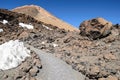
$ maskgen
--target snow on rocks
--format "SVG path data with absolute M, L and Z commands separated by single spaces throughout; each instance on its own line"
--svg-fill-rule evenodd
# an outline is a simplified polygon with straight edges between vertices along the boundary
M 5 70 L 13 68 L 18 66 L 21 62 L 25 60 L 25 58 L 30 56 L 30 50 L 29 50 L 25 47 L 24 46 L 23 42 L 19 42 L 19 40 L 14 40 L 16 41 L 11 40 L 11 41 L 5 43 L 1 45 L 0 46 L 0 69 Z
M 0 32 L 3 32 L 3 29 L 0 29 Z
M 45 44 L 45 42 L 41 42 L 41 44 Z
M 2 20 L 4 21 L 0 21 L 1 23 L 6 24 L 9 22 L 6 20 Z
M 42 25 L 43 27 L 49 30 L 54 30 L 45 25 Z
M 7 20 L 3 20 L 3 24 L 7 24 L 9 22 Z
M 59 45 L 57 44 L 53 44 L 53 47 L 57 47 Z
M 34 25 L 33 27 L 31 24 L 19 23 L 19 26 L 25 28 L 30 29 L 34 29 Z

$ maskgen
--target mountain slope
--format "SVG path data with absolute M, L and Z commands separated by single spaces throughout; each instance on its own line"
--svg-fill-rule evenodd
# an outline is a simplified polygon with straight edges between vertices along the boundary
M 93 40 L 87 37 L 80 36 L 80 32 L 74 31 L 67 31 L 63 29 L 58 28 L 54 26 L 46 24 L 42 22 L 36 20 L 30 16 L 28 16 L 24 14 L 19 13 L 10 11 L 4 9 L 0 9 L 0 44 L 6 43 L 7 41 L 19 39 L 21 41 L 40 50 L 44 51 L 48 53 L 51 53 L 58 58 L 62 59 L 64 61 L 68 64 L 72 66 L 72 68 L 85 75 L 86 79 L 87 80 L 120 80 L 120 31 L 120 24 L 112 25 L 112 29 L 110 31 L 111 33 L 107 36 L 99 39 Z M 33 51 L 32 50 L 33 56 L 34 57 L 29 58 L 19 66 L 14 69 L 5 71 L 5 72 L 0 70 L 0 80 L 34 80 L 29 78 L 34 78 L 38 76 L 35 74 L 38 73 L 38 69 L 41 74 L 42 70 L 41 69 L 46 69 L 48 66 L 44 66 L 44 61 L 43 63 L 41 62 L 44 57 L 41 57 L 38 64 L 35 64 L 34 60 L 38 59 L 38 56 L 34 55 L 37 52 Z M 54 70 L 54 68 L 58 66 L 58 65 L 54 66 L 52 63 L 50 63 L 54 61 L 48 60 L 50 61 L 49 65 L 54 67 L 51 68 Z M 29 29 L 25 26 L 26 24 L 30 26 L 31 24 L 33 27 L 33 29 Z M 33 71 L 33 67 L 36 73 L 34 74 L 33 75 L 29 74 L 29 72 Z M 92 25 L 93 23 L 95 24 L 96 20 L 95 19 L 92 21 Z M 101 25 L 97 26 L 100 30 Z M 47 69 L 46 75 L 49 74 Z M 63 65 L 59 70 L 63 69 Z M 1 50 L 0 53 L 1 55 L 3 50 Z M 13 52 L 17 50 L 14 50 L 10 52 Z M 19 24 L 22 23 L 22 26 Z M 7 52 L 4 53 L 8 54 Z M 96 23 L 96 24 L 100 24 L 98 23 Z M 57 80 L 59 80 L 58 79 L 54 79 Z M 90 29 L 93 30 L 95 29 Z M 35 68 L 38 67 L 37 69 Z M 22 75 L 20 74 L 23 73 Z M 41 79 L 36 79 L 39 80 Z M 55 77 L 56 78 L 56 74 Z
M 59 19 L 48 12 L 44 9 L 38 6 L 32 5 L 26 5 L 28 6 L 24 6 L 13 9 L 12 11 L 26 14 L 31 16 L 38 20 L 48 24 L 50 24 L 54 26 L 56 26 L 60 28 L 65 28 L 63 29 L 68 30 L 73 31 L 78 29 L 75 28 L 71 25 Z

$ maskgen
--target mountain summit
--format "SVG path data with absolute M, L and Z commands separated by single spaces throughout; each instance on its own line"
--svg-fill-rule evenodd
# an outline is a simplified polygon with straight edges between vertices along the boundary
M 73 31 L 78 29 L 75 28 L 71 25 L 61 20 L 54 16 L 50 13 L 41 7 L 34 5 L 25 5 L 27 6 L 18 7 L 12 10 L 12 11 L 20 13 L 23 13 L 29 15 L 34 18 L 38 20 L 39 21 L 41 21 L 47 24 L 52 24 L 50 25 L 56 26 L 60 28 L 64 28 L 62 29 Z

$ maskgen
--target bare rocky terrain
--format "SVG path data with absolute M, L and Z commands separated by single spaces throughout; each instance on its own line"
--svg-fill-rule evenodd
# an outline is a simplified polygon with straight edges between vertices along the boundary
M 10 23 L 4 24 L 0 23 L 0 29 L 3 29 L 3 32 L 0 32 L 0 44 L 5 43 L 6 41 L 19 39 L 25 43 L 30 45 L 45 52 L 51 53 L 52 54 L 64 61 L 68 64 L 72 66 L 73 69 L 81 73 L 85 76 L 86 76 L 86 80 L 120 80 L 120 25 L 118 24 L 114 25 L 112 24 L 109 26 L 104 25 L 102 22 L 99 22 L 99 19 L 92 19 L 85 23 L 81 23 L 82 28 L 81 26 L 79 33 L 78 31 L 67 31 L 63 29 L 60 29 L 56 27 L 49 24 L 46 24 L 42 22 L 38 21 L 31 17 L 24 14 L 9 11 L 1 9 L 0 10 L 0 21 L 4 20 L 4 19 L 8 21 Z M 40 63 L 39 69 L 36 70 L 36 65 L 31 65 L 35 62 L 31 62 L 37 59 L 37 55 L 35 58 L 31 59 L 26 59 L 26 61 L 21 64 L 21 65 L 14 69 L 12 70 L 17 70 L 11 73 L 11 70 L 4 71 L 0 71 L 0 80 L 1 80 L 27 80 L 22 78 L 24 77 L 25 79 L 28 76 L 31 78 L 35 78 L 36 74 L 38 70 L 42 69 L 42 65 L 39 59 L 39 65 Z M 27 23 L 27 24 L 31 23 L 34 27 L 34 29 L 30 30 L 18 26 L 19 22 Z M 24 67 L 25 65 L 30 63 L 28 71 L 23 73 L 21 72 L 23 72 L 20 67 L 25 63 Z M 35 66 L 35 72 L 34 76 L 31 76 L 30 72 L 32 68 L 34 68 Z M 15 73 L 22 73 L 22 77 L 17 74 Z M 91 26 L 96 26 L 95 29 Z M 4 77 L 3 75 L 1 79 L 1 74 L 2 76 L 4 72 Z M 29 79 L 27 78 L 29 80 L 36 80 L 34 79 Z M 89 24 L 90 26 L 85 26 L 86 24 L 88 25 Z M 17 75 L 17 79 L 13 77 L 15 77 Z M 10 79 L 11 77 L 8 76 L 12 76 L 12 78 L 13 79 Z M 98 26 L 100 26 L 98 29 L 97 25 Z M 30 66 L 33 66 L 30 68 L 29 69 Z M 107 31 L 107 32 L 104 31 L 108 30 Z
M 39 21 L 41 21 L 47 24 L 51 24 L 58 27 L 63 29 L 72 31 L 77 30 L 78 30 L 78 29 L 74 27 L 66 22 L 65 22 L 58 18 L 54 16 L 43 8 L 35 5 L 28 5 L 24 6 L 18 7 L 12 10 L 12 11 L 20 13 L 23 13 L 32 17 L 38 20 Z

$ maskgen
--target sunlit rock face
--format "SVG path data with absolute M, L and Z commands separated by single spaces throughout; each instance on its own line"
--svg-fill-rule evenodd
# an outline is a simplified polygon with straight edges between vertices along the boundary
M 79 28 L 80 30 L 80 34 L 84 36 L 87 36 L 92 39 L 95 39 L 104 37 L 110 34 L 112 26 L 112 23 L 102 18 L 93 18 L 95 19 L 87 20 L 81 23 Z

